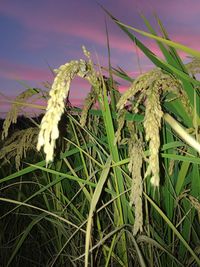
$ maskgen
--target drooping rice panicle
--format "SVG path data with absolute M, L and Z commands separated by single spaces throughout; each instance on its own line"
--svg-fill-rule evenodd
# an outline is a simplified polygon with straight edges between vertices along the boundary
M 96 92 L 93 87 L 92 87 L 91 91 L 88 94 L 84 101 L 84 105 L 82 110 L 81 115 L 80 123 L 82 127 L 84 127 L 86 123 L 88 112 L 91 107 L 97 100 L 98 94 L 97 96 Z
M 144 121 L 144 126 L 146 135 L 145 136 L 146 140 L 149 141 L 149 163 L 145 176 L 152 174 L 151 181 L 152 185 L 157 186 L 159 186 L 159 157 L 160 139 L 159 132 L 161 125 L 161 120 L 163 113 L 161 109 L 160 102 L 160 96 L 158 92 L 159 89 L 156 81 L 153 86 L 149 88 L 147 94 L 146 105 Z
M 143 155 L 142 157 L 143 152 L 142 147 L 142 141 L 134 138 L 130 138 L 128 145 L 129 154 L 130 158 L 130 161 L 128 165 L 128 168 L 132 175 L 132 184 L 130 198 L 130 204 L 134 206 L 135 210 L 135 219 L 133 229 L 133 234 L 134 236 L 139 232 L 137 231 L 142 231 L 143 225 L 143 218 L 142 201 L 143 183 L 141 173 L 142 164 L 143 160 Z
M 17 170 L 19 170 L 21 163 L 21 159 L 26 157 L 27 152 L 31 150 L 35 151 L 35 148 L 37 140 L 38 132 L 38 128 L 34 127 L 31 127 L 26 129 L 18 131 L 12 134 L 12 136 L 5 141 L 4 145 L 0 151 L 0 159 L 2 160 L 1 165 L 3 165 L 9 162 L 13 157 L 15 160 L 15 165 Z
M 98 73 L 95 71 L 92 60 L 90 58 L 90 53 L 83 45 L 83 51 L 85 55 L 89 60 L 87 61 L 81 59 L 78 61 L 70 61 L 70 62 L 60 66 L 59 68 L 55 70 L 56 76 L 53 82 L 52 87 L 49 94 L 50 98 L 47 104 L 46 112 L 41 122 L 40 130 L 38 139 L 37 148 L 38 152 L 44 145 L 44 151 L 46 155 L 46 163 L 53 161 L 53 155 L 55 144 L 56 139 L 59 137 L 58 124 L 64 111 L 65 105 L 65 100 L 69 93 L 70 85 L 72 80 L 77 76 L 81 77 L 87 80 L 92 86 L 93 90 L 98 94 L 100 87 L 100 82 L 98 77 Z M 82 123 L 84 122 L 85 118 L 83 119 Z M 84 110 L 87 111 L 87 109 Z
M 119 111 L 118 114 L 118 126 L 117 130 L 115 134 L 114 144 L 116 144 L 118 141 L 120 144 L 121 138 L 121 132 L 124 126 L 125 122 L 125 118 L 126 110 L 123 109 Z
M 192 108 L 189 100 L 187 95 L 183 89 L 181 81 L 177 80 L 174 76 L 158 68 L 156 68 L 149 72 L 139 76 L 132 84 L 128 90 L 122 95 L 117 105 L 118 110 L 120 110 L 125 106 L 127 101 L 134 98 L 134 102 L 131 109 L 133 113 L 137 113 L 139 105 L 141 104 L 144 106 L 145 110 L 144 124 L 146 139 L 149 143 L 150 156 L 148 161 L 149 165 L 146 172 L 146 176 L 152 174 L 151 183 L 155 186 L 159 185 L 159 155 L 160 140 L 159 133 L 161 125 L 161 120 L 163 113 L 161 107 L 160 99 L 162 94 L 168 92 L 172 93 L 178 98 L 179 98 L 185 109 L 192 117 Z
M 47 104 L 46 112 L 41 122 L 40 130 L 38 138 L 37 149 L 39 151 L 43 145 L 44 147 L 44 151 L 46 155 L 46 161 L 47 163 L 53 160 L 53 155 L 55 144 L 55 142 L 59 135 L 58 126 L 58 122 L 59 122 L 64 111 L 65 105 L 65 100 L 68 95 L 70 87 L 71 82 L 75 75 L 78 75 L 82 77 L 86 74 L 87 70 L 87 63 L 83 60 L 78 61 L 72 61 L 61 66 L 55 70 L 56 76 L 53 83 L 49 94 L 50 98 Z
M 19 114 L 20 109 L 24 106 L 23 103 L 25 102 L 34 95 L 38 93 L 39 93 L 40 90 L 38 89 L 30 88 L 24 91 L 16 97 L 12 104 L 11 108 L 7 114 L 6 119 L 5 119 L 3 124 L 2 139 L 4 139 L 8 136 L 8 132 L 11 124 L 17 122 L 17 118 Z
M 141 75 L 133 82 L 128 90 L 122 95 L 117 104 L 117 109 L 122 109 L 126 104 L 128 100 L 132 98 L 139 92 L 146 89 L 145 88 L 148 86 L 148 81 L 150 74 L 148 73 L 144 73 L 146 74 Z
M 191 62 L 190 62 L 186 64 L 185 65 L 189 73 L 195 76 L 195 75 L 200 73 L 200 59 L 198 58 L 193 57 Z
M 183 90 L 182 82 L 174 77 L 170 74 L 162 73 L 159 80 L 160 86 L 161 87 L 163 92 L 170 92 L 174 94 L 180 101 L 184 107 L 184 108 L 189 115 L 190 113 L 190 116 L 193 116 L 192 108 L 190 102 L 190 101 L 184 89 Z
M 198 199 L 191 195 L 189 195 L 187 196 L 190 201 L 191 205 L 196 209 L 198 213 L 199 220 L 200 222 L 200 201 Z

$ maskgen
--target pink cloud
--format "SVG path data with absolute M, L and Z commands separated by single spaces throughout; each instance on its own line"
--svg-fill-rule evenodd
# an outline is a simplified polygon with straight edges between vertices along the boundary
M 33 116 L 45 112 L 47 101 L 41 98 L 32 97 L 32 98 L 26 101 L 27 105 L 23 106 L 20 110 L 19 108 L 19 115 L 29 115 Z M 0 105 L 1 109 L 0 114 L 0 118 L 5 118 L 6 115 L 9 110 L 10 110 L 13 103 L 11 102 L 15 101 L 16 97 L 17 96 L 11 95 L 8 97 L 1 94 L 0 95 Z M 31 105 L 38 105 L 38 107 L 34 107 Z M 29 103 L 30 105 L 30 106 L 28 105 Z
M 135 10 L 139 13 L 145 14 L 148 15 L 150 14 L 151 16 L 156 13 L 158 14 L 161 19 L 166 17 L 178 21 L 179 19 L 183 21 L 184 20 L 185 22 L 190 19 L 195 19 L 195 16 L 199 17 L 200 4 L 199 0 L 195 0 L 191 1 L 185 0 L 177 1 L 171 0 L 165 1 L 151 0 L 145 1 L 147 0 L 138 0 L 134 1 L 124 0 L 120 0 L 118 4 L 123 11 L 124 5 L 128 11 L 129 9 L 130 11 Z
M 187 34 L 181 33 L 183 34 L 175 34 L 171 35 L 171 39 L 174 41 L 187 46 L 194 49 L 199 50 L 200 50 L 200 36 L 198 35 L 187 32 Z
M 24 27 L 40 32 L 51 33 L 58 33 L 71 34 L 75 36 L 85 37 L 92 36 L 91 29 L 96 29 L 96 34 L 95 38 L 100 40 L 102 36 L 98 36 L 100 32 L 98 28 L 94 27 L 95 25 L 85 19 L 81 22 L 79 19 L 75 19 L 79 13 L 83 18 L 88 18 L 92 12 L 86 8 L 82 8 L 80 12 L 79 9 L 74 10 L 71 2 L 69 11 L 66 7 L 66 5 L 62 7 L 57 5 L 51 1 L 49 1 L 48 12 L 46 12 L 47 7 L 41 4 L 39 10 L 37 5 L 20 5 L 14 2 L 12 3 L 6 2 L 0 6 L 0 12 L 9 16 L 16 19 L 21 22 Z M 95 16 L 95 24 L 98 24 L 99 15 Z M 86 28 L 89 30 L 85 32 Z M 71 13 L 73 9 L 73 14 Z
M 5 112 L 6 111 L 10 108 L 11 105 L 8 101 L 7 103 L 7 99 L 1 96 L 1 93 L 0 95 L 0 100 L 1 112 Z
M 106 47 L 106 37 L 104 19 L 104 14 L 100 7 L 96 4 L 95 17 L 94 23 L 91 23 L 91 13 L 92 15 L 91 4 L 89 8 L 83 6 L 76 9 L 76 10 L 71 7 L 67 11 L 63 6 L 63 10 L 66 10 L 66 13 L 62 13 L 62 7 L 57 8 L 55 4 L 51 1 L 48 2 L 52 3 L 48 7 L 48 12 L 46 12 L 46 6 L 41 5 L 39 10 L 34 4 L 31 8 L 23 5 L 19 5 L 14 2 L 11 7 L 9 1 L 0 6 L 0 12 L 18 20 L 22 25 L 30 30 L 24 41 L 30 48 L 45 47 L 51 39 L 58 38 L 67 37 L 70 43 L 70 37 L 77 37 L 87 41 L 89 40 L 96 44 Z M 120 50 L 124 53 L 128 53 L 133 51 L 133 46 L 131 41 L 120 31 L 116 25 L 113 32 L 113 28 L 114 22 L 111 22 L 112 27 L 112 31 L 109 32 L 110 42 L 111 48 Z
M 51 71 L 47 69 L 43 69 L 38 67 L 34 67 L 30 65 L 22 64 L 17 63 L 6 60 L 0 60 L 0 67 L 1 65 L 0 72 L 0 77 L 9 79 L 13 80 L 17 80 L 36 81 L 41 81 L 52 80 L 52 76 Z
M 26 42 L 31 47 L 45 47 L 53 38 L 62 38 L 58 35 L 67 36 L 70 43 L 70 36 L 82 38 L 92 41 L 95 44 L 106 46 L 106 39 L 104 21 L 104 13 L 99 6 L 94 3 L 87 6 L 87 3 L 81 4 L 81 2 L 72 2 L 67 9 L 65 1 L 59 1 L 59 5 L 56 5 L 54 1 L 48 0 L 48 12 L 46 12 L 47 8 L 46 5 L 41 3 L 40 8 L 36 5 L 28 3 L 25 5 L 19 5 L 18 3 L 6 1 L 0 7 L 0 12 L 16 19 L 21 22 L 23 26 L 28 28 L 33 31 L 28 34 Z M 113 15 L 115 8 L 118 13 L 126 9 L 129 16 L 131 10 L 136 10 L 153 15 L 153 12 L 158 10 L 159 16 L 166 18 L 166 9 L 167 11 L 167 16 L 171 18 L 176 22 L 179 19 L 183 20 L 184 14 L 192 18 L 198 14 L 200 7 L 200 3 L 197 1 L 193 1 L 191 9 L 191 4 L 188 0 L 184 0 L 178 3 L 177 1 L 160 2 L 152 0 L 147 3 L 146 0 L 134 1 L 124 0 L 126 1 L 118 1 L 117 5 L 113 9 Z M 111 48 L 117 49 L 125 53 L 129 53 L 133 51 L 133 45 L 124 35 L 113 26 L 115 22 L 111 22 L 112 30 L 110 33 Z M 130 25 L 137 27 L 139 15 L 137 16 Z M 191 38 L 188 38 L 188 42 L 193 44 L 195 37 L 191 32 Z M 173 28 L 177 31 L 173 33 L 178 35 L 178 29 L 176 29 L 176 24 L 174 23 Z M 183 32 L 186 25 L 180 30 Z M 91 23 L 93 17 L 96 19 Z M 140 24 L 143 25 L 142 18 Z M 170 22 L 167 27 L 171 27 Z M 45 36 L 41 34 L 45 32 Z M 33 42 L 38 39 L 38 41 Z
M 71 98 L 69 99 L 71 104 L 76 107 L 83 107 L 83 103 L 84 105 L 83 101 L 84 103 L 83 99 L 79 98 Z
M 181 18 L 182 21 L 184 17 L 186 21 L 187 19 L 188 18 L 194 18 L 194 16 L 199 16 L 200 4 L 200 2 L 197 0 L 193 0 L 192 2 L 187 0 L 176 1 L 170 0 L 172 1 L 165 1 L 159 2 L 155 0 L 153 1 L 154 9 L 156 8 L 159 12 L 161 12 L 160 16 L 164 15 L 168 15 L 169 18 L 173 17 L 177 20 Z M 165 12 L 167 9 L 167 13 Z
M 19 5 L 16 3 L 12 3 L 12 7 L 9 2 L 7 2 L 0 6 L 0 12 L 9 16 L 13 17 L 22 23 L 22 25 L 30 30 L 23 43 L 30 49 L 34 48 L 35 49 L 47 46 L 51 40 L 59 39 L 67 37 L 64 42 L 71 42 L 70 38 L 77 37 L 82 39 L 82 43 L 86 40 L 92 41 L 92 43 L 106 47 L 106 38 L 103 14 L 103 11 L 96 5 L 90 5 L 89 9 L 86 5 L 81 6 L 75 3 L 71 4 L 69 10 L 64 6 L 64 2 L 60 1 L 60 6 L 55 5 L 54 1 L 49 1 L 48 12 L 46 12 L 46 6 L 41 4 L 40 9 L 38 9 L 37 5 Z M 134 45 L 121 30 L 117 29 L 117 26 L 114 26 L 114 22 L 109 22 L 113 29 L 109 32 L 110 40 L 110 47 L 124 53 L 124 54 L 135 53 Z M 125 5 L 127 10 L 131 10 L 133 7 L 144 12 L 152 13 L 155 7 L 161 12 L 160 17 L 164 11 L 164 6 L 166 6 L 167 10 L 175 10 L 181 7 L 179 5 L 172 2 L 159 4 L 155 1 L 151 1 L 148 5 L 144 0 L 134 3 L 126 0 L 124 5 L 120 0 L 118 4 L 118 9 L 121 10 Z M 183 35 L 183 41 L 187 40 L 188 45 L 195 45 L 196 50 L 199 47 L 197 38 L 191 33 L 190 38 L 186 39 L 185 35 Z M 100 11 L 95 13 L 95 19 L 94 23 L 91 23 L 91 13 L 97 11 Z M 146 39 L 146 44 L 154 48 L 151 44 L 151 40 Z M 194 8 L 190 11 L 193 15 L 197 13 Z M 195 2 L 196 9 L 198 11 L 199 3 Z M 159 54 L 159 50 L 152 50 Z M 184 5 L 189 5 L 185 0 Z M 147 8 L 151 6 L 151 11 Z M 132 22 L 130 25 L 135 27 Z M 175 33 L 172 33 L 176 36 L 177 29 Z M 135 24 L 138 24 L 137 19 Z M 176 15 L 181 13 L 179 11 Z
M 123 93 L 130 87 L 127 85 L 125 86 L 119 86 L 119 90 L 122 94 Z

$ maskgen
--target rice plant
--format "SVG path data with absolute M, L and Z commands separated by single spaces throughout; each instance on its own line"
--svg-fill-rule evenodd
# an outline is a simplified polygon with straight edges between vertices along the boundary
M 18 109 L 25 106 L 24 99 L 34 94 L 40 95 L 42 90 L 29 90 L 22 94 L 15 102 L 4 123 L 2 136 L 7 139 L 1 145 L 1 157 L 3 161 L 1 168 L 1 219 L 0 223 L 3 230 L 0 237 L 0 256 L 3 266 L 23 265 L 30 266 L 187 266 L 200 266 L 200 229 L 199 225 L 200 215 L 200 175 L 199 171 L 200 137 L 200 106 L 198 77 L 200 52 L 171 41 L 159 18 L 156 18 L 163 36 L 158 36 L 146 18 L 142 17 L 149 31 L 144 32 L 122 23 L 105 10 L 108 15 L 155 65 L 151 71 L 134 78 L 127 75 L 125 71 L 112 67 L 108 56 L 109 66 L 105 75 L 106 68 L 94 63 L 88 50 L 83 46 L 84 58 L 66 63 L 55 70 L 55 77 L 50 89 L 46 111 L 40 124 L 31 118 L 35 126 L 9 135 L 10 123 L 16 123 Z M 91 90 L 85 100 L 83 109 L 79 109 L 66 104 L 71 82 L 77 76 L 87 80 Z M 151 51 L 135 36 L 134 31 L 156 40 L 165 60 L 161 59 Z M 126 93 L 120 94 L 116 80 L 118 76 L 131 83 Z M 178 48 L 195 57 L 189 64 L 184 64 L 178 54 Z M 108 51 L 110 55 L 109 41 Z

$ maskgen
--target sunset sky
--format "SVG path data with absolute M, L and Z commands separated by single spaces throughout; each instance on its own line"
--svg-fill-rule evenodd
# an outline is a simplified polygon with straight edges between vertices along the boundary
M 149 70 L 152 66 L 142 53 L 137 54 L 136 49 L 131 42 L 109 18 L 97 3 L 102 5 L 116 17 L 124 23 L 140 29 L 146 30 L 143 21 L 140 16 L 140 13 L 144 14 L 152 23 L 157 28 L 153 14 L 158 14 L 169 34 L 172 40 L 176 41 L 195 49 L 200 50 L 200 0 L 170 0 L 166 1 L 162 0 L 73 0 L 36 0 L 32 1 L 22 0 L 0 0 L 0 6 L 0 93 L 12 98 L 24 90 L 24 87 L 17 81 L 23 81 L 31 87 L 41 87 L 44 81 L 52 82 L 53 78 L 48 66 L 55 68 L 64 63 L 73 59 L 78 59 L 83 58 L 81 47 L 83 44 L 94 55 L 93 59 L 98 59 L 102 65 L 107 66 L 107 52 L 105 28 L 105 18 L 108 24 L 111 52 L 111 62 L 114 67 L 120 66 L 134 77 L 135 77 L 141 72 L 138 64 L 138 55 L 142 71 Z M 76 104 L 81 102 L 89 89 L 89 85 L 79 79 L 74 82 L 70 96 L 72 103 Z M 137 35 L 149 48 L 156 52 L 157 48 L 155 42 Z M 0 112 L 3 113 L 8 109 L 8 105 L 4 103 L 2 96 L 0 94 Z

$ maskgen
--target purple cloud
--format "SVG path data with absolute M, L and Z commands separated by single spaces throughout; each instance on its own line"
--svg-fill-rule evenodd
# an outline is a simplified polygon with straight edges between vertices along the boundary
M 61 0 L 57 1 L 53 0 L 33 1 L 20 0 L 16 1 L 10 0 L 6 0 L 0 6 L 0 13 L 1 17 L 0 32 L 4 38 L 0 45 L 0 81 L 1 87 L 4 87 L 4 92 L 10 90 L 18 92 L 14 83 L 15 78 L 32 82 L 52 81 L 52 76 L 46 65 L 42 66 L 45 60 L 52 66 L 56 67 L 72 59 L 83 57 L 81 46 L 84 44 L 92 53 L 95 62 L 98 62 L 95 51 L 101 64 L 107 67 L 107 54 L 105 24 L 105 16 L 108 24 L 111 53 L 111 59 L 114 67 L 119 66 L 129 73 L 134 77 L 140 73 L 139 61 L 143 72 L 153 67 L 146 58 L 138 49 L 136 50 L 133 44 L 114 22 L 109 19 L 108 17 L 95 1 L 88 0 L 80 1 L 82 0 L 71 1 Z M 99 3 L 106 7 L 112 14 L 126 24 L 143 30 L 147 30 L 139 14 L 142 13 L 148 18 L 153 26 L 158 30 L 158 26 L 152 16 L 155 11 L 159 16 L 170 35 L 171 39 L 196 49 L 200 48 L 199 35 L 199 16 L 200 4 L 199 0 L 188 1 L 188 0 L 177 1 L 137 0 L 132 1 L 128 0 L 100 0 Z M 73 84 L 70 99 L 83 99 L 86 93 L 89 89 L 89 85 L 77 80 Z M 149 39 L 136 34 L 144 43 L 148 47 L 159 56 L 162 56 L 155 41 Z M 125 91 L 126 85 L 121 84 L 121 89 Z M 180 51 L 180 55 L 185 59 L 185 54 Z
M 43 81 L 52 79 L 52 75 L 48 69 L 43 69 L 38 67 L 34 67 L 30 65 L 16 63 L 6 60 L 0 60 L 0 77 L 9 79 L 13 80 L 17 80 L 36 81 Z

